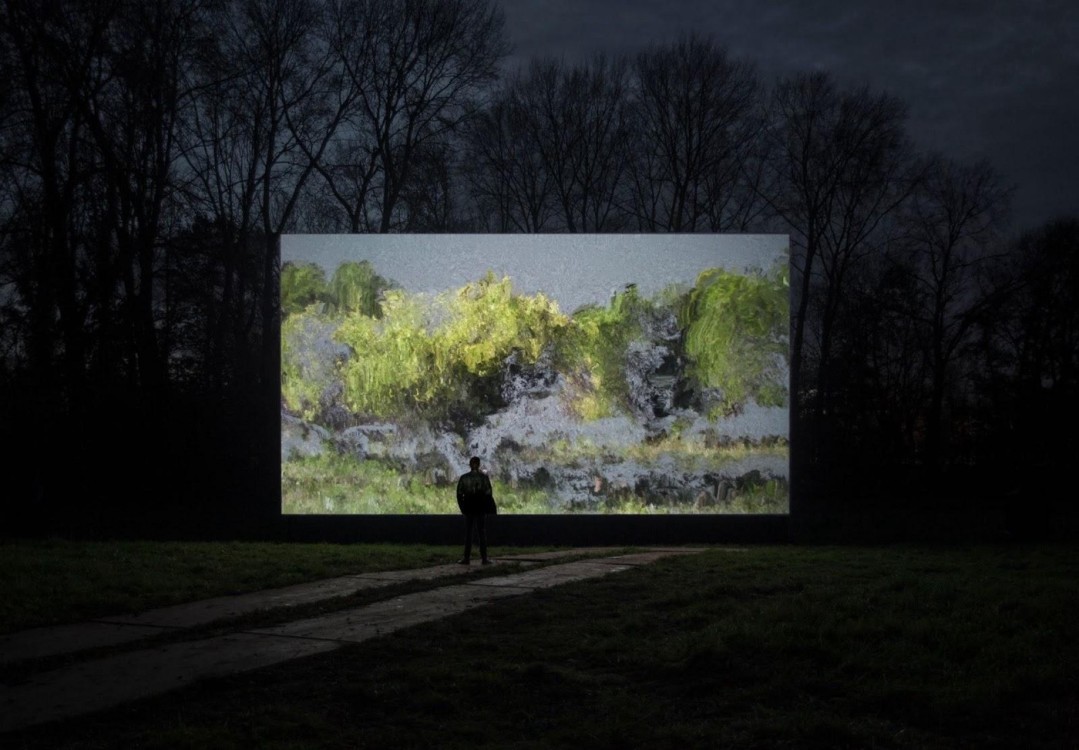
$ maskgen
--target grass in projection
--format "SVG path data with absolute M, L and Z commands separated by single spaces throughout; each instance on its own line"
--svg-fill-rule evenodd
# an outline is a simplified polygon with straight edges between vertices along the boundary
M 492 480 L 501 513 L 786 513 L 788 509 L 788 377 L 789 283 L 785 236 L 704 237 L 578 236 L 287 236 L 282 239 L 282 511 L 287 514 L 388 514 L 457 513 L 454 486 L 472 454 L 480 456 Z M 741 251 L 733 261 L 721 251 L 728 246 Z

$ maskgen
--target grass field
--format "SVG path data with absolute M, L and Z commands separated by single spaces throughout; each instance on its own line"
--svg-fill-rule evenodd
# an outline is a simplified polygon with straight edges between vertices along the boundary
M 290 459 L 282 463 L 282 513 L 290 514 L 457 514 L 458 510 L 453 487 L 437 486 L 422 476 L 403 474 L 376 461 L 363 461 L 329 452 L 318 456 Z M 721 508 L 710 506 L 698 509 L 692 501 L 655 505 L 647 503 L 632 492 L 610 494 L 593 512 L 620 514 L 666 514 L 713 513 L 752 514 L 789 512 L 788 489 L 785 482 L 772 480 L 745 489 Z M 543 514 L 572 512 L 553 508 L 544 490 L 525 486 L 514 487 L 496 478 L 493 483 L 500 514 Z M 783 445 L 753 449 L 737 446 L 720 450 L 710 448 L 708 454 L 715 466 L 752 455 L 787 457 L 787 447 Z M 664 452 L 653 445 L 635 446 L 631 455 L 646 462 L 655 462 Z M 682 468 L 691 469 L 704 459 L 691 447 L 675 455 Z M 550 448 L 563 462 L 570 463 L 582 456 L 594 457 L 575 445 L 573 453 L 566 453 L 557 443 Z
M 350 748 L 365 747 L 614 748 L 783 747 L 836 748 L 1067 748 L 1079 746 L 1079 552 L 1063 546 L 955 548 L 718 548 L 597 579 L 497 601 L 480 609 L 334 652 L 199 685 L 102 714 L 1 737 L 0 746 L 19 748 Z M 452 555 L 450 548 L 267 546 L 251 556 L 237 552 L 246 545 L 220 545 L 236 560 L 258 558 L 242 580 L 275 582 L 302 557 L 394 556 L 417 560 Z M 161 545 L 144 545 L 113 575 L 134 570 L 137 553 L 155 558 Z M 197 571 L 180 563 L 180 578 L 214 578 L 214 568 Z M 25 545 L 5 545 L 5 569 Z M 37 578 L 42 584 L 65 565 L 58 563 Z M 88 557 L 108 555 L 106 546 L 88 547 Z M 4 601 L 15 594 L 4 576 Z

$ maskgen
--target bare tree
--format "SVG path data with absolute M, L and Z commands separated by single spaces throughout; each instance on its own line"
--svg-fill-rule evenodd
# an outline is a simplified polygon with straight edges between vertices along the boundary
M 1000 241 L 1010 194 L 990 166 L 983 161 L 967 166 L 936 156 L 913 196 L 906 213 L 907 235 L 919 292 L 917 306 L 911 311 L 921 323 L 929 393 L 926 417 L 924 454 L 930 463 L 943 459 L 942 418 L 952 367 L 988 304 L 993 304 L 994 296 L 983 294 L 979 283 L 1000 252 Z
M 926 401 L 922 352 L 923 340 L 918 320 L 911 309 L 917 296 L 917 277 L 906 255 L 873 257 L 862 275 L 868 282 L 856 289 L 857 307 L 850 312 L 845 330 L 862 330 L 864 337 L 859 346 L 847 348 L 847 362 L 864 362 L 872 381 L 861 384 L 861 402 L 854 407 L 863 409 L 874 417 L 873 430 L 855 437 L 878 450 L 878 460 L 893 463 L 912 460 L 917 454 L 917 436 Z
M 203 63 L 204 89 L 191 119 L 186 153 L 198 188 L 191 193 L 195 207 L 214 219 L 224 243 L 220 260 L 222 281 L 215 359 L 220 363 L 227 333 L 231 332 L 235 347 L 244 348 L 254 330 L 271 331 L 276 313 L 277 236 L 292 227 L 308 185 L 357 94 L 347 78 L 340 74 L 325 29 L 322 7 L 310 0 L 242 0 L 226 7 L 218 23 L 226 31 L 216 48 L 208 50 Z M 263 376 L 276 379 L 276 342 L 263 338 Z M 256 277 L 245 258 L 253 253 L 262 261 Z
M 992 300 L 978 320 L 979 331 L 977 392 L 983 401 L 987 458 L 1009 467 L 1009 473 L 1018 479 L 1026 501 L 1019 512 L 1037 511 L 1037 506 L 1067 501 L 1068 494 L 1059 492 L 1060 478 L 1079 450 L 1073 415 L 1079 414 L 1079 216 L 1052 220 L 1008 243 L 1006 255 L 992 263 L 988 289 Z
M 791 359 L 792 388 L 804 391 L 810 386 L 803 381 L 806 337 L 811 301 L 816 300 L 818 377 L 815 387 L 820 406 L 826 410 L 830 399 L 828 379 L 834 327 L 844 302 L 847 277 L 852 268 L 884 244 L 880 231 L 912 192 L 920 169 L 903 132 L 904 106 L 888 95 L 872 95 L 866 88 L 844 93 L 824 74 L 802 75 L 779 82 L 774 92 L 770 181 L 776 188 L 762 196 L 790 229 L 792 240 L 792 263 L 796 280 Z M 800 417 L 795 416 L 791 431 L 796 431 Z
M 546 168 L 536 139 L 540 131 L 537 113 L 528 108 L 523 89 L 527 84 L 518 73 L 496 93 L 490 105 L 469 122 L 463 136 L 465 157 L 463 167 L 466 183 L 480 216 L 477 224 L 501 232 L 539 233 L 548 228 L 554 209 L 553 179 Z
M 744 183 L 753 177 L 751 153 L 761 129 L 757 113 L 758 80 L 750 64 L 730 60 L 724 50 L 708 40 L 692 35 L 673 44 L 654 47 L 638 55 L 634 66 L 636 90 L 633 104 L 636 159 L 633 163 L 632 204 L 639 226 L 646 231 L 717 231 L 746 230 L 763 201 Z
M 497 63 L 507 50 L 503 36 L 503 15 L 487 0 L 340 0 L 332 5 L 333 25 L 331 45 L 347 79 L 357 93 L 356 106 L 350 109 L 330 157 L 318 168 L 332 196 L 345 214 L 348 231 L 356 232 L 371 229 L 384 233 L 407 222 L 397 214 L 420 160 L 429 160 L 433 150 L 477 110 L 479 93 L 497 77 Z
M 179 204 L 177 199 L 180 123 L 193 95 L 193 82 L 189 76 L 193 57 L 208 34 L 202 0 L 159 0 L 125 6 L 108 29 L 105 48 L 93 69 L 94 74 L 79 99 L 100 165 L 97 201 L 90 201 L 87 209 L 97 217 L 92 270 L 100 343 L 109 344 L 113 331 L 112 298 L 120 287 L 124 327 L 131 337 L 139 385 L 150 402 L 157 401 L 168 380 L 165 314 L 164 254 Z
M 600 54 L 587 64 L 576 66 L 564 71 L 554 100 L 545 101 L 545 138 L 541 142 L 550 164 L 559 164 L 556 188 L 568 231 L 595 232 L 617 230 L 625 224 L 619 208 L 628 158 L 629 139 L 628 98 L 628 68 L 624 60 L 611 60 Z M 555 137 L 551 137 L 557 129 L 563 131 Z M 565 146 L 560 152 L 554 144 Z
M 24 327 L 27 362 L 34 390 L 50 400 L 59 392 L 79 404 L 85 384 L 87 355 L 91 344 L 87 331 L 89 305 L 79 270 L 86 266 L 82 203 L 96 167 L 86 148 L 88 126 L 82 98 L 99 77 L 100 60 L 108 29 L 116 14 L 119 2 L 86 5 L 72 2 L 40 4 L 23 0 L 7 0 L 0 8 L 0 38 L 7 52 L 3 55 L 6 96 L 3 163 L 9 214 L 5 229 L 5 271 L 10 277 L 8 310 L 15 311 Z
M 459 213 L 459 195 L 462 189 L 456 167 L 451 156 L 453 141 L 429 141 L 419 148 L 414 156 L 410 179 L 404 185 L 399 200 L 405 217 L 402 229 L 407 232 L 441 232 L 460 231 L 463 220 Z
M 533 191 L 532 204 L 549 189 L 563 229 L 570 232 L 592 232 L 618 230 L 626 224 L 622 209 L 629 141 L 628 98 L 628 68 L 625 62 L 598 55 L 588 62 L 571 66 L 555 60 L 534 60 L 514 86 L 519 114 L 527 125 L 527 142 L 538 156 L 546 179 L 541 182 L 530 174 L 535 165 L 533 161 L 518 159 L 512 163 L 513 171 L 503 172 L 503 190 L 520 193 L 520 184 L 531 191 L 541 186 L 543 192 Z

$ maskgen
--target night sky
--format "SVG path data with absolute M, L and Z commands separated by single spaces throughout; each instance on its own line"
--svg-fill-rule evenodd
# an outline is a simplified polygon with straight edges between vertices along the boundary
M 692 30 L 711 37 L 734 56 L 754 63 L 767 84 L 780 75 L 803 71 L 829 71 L 842 85 L 861 86 L 900 97 L 909 107 L 908 131 L 918 148 L 966 161 L 986 158 L 1008 183 L 1016 185 L 1011 226 L 1021 231 L 1066 214 L 1079 214 L 1079 182 L 1073 175 L 1079 164 L 1079 3 L 1074 0 L 908 0 L 880 3 L 852 0 L 505 0 L 506 28 L 514 50 L 506 64 L 512 67 L 538 54 L 578 60 L 597 52 L 632 54 L 655 42 L 664 43 Z

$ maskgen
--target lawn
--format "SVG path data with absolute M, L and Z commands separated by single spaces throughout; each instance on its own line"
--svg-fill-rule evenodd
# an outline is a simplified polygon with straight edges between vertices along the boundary
M 1079 586 L 1079 552 L 1056 546 L 952 548 L 756 547 L 740 550 L 717 548 L 597 579 L 496 601 L 485 607 L 334 652 L 199 685 L 105 713 L 0 737 L 0 745 L 21 748 L 236 748 L 371 747 L 610 748 L 783 747 L 980 748 L 1075 747 L 1079 738 Z
M 0 543 L 0 634 L 31 627 L 82 621 L 95 617 L 137 612 L 160 606 L 287 585 L 349 574 L 424 567 L 455 561 L 460 555 L 459 547 L 379 544 L 324 544 L 176 542 L 73 542 L 62 540 L 45 540 Z

